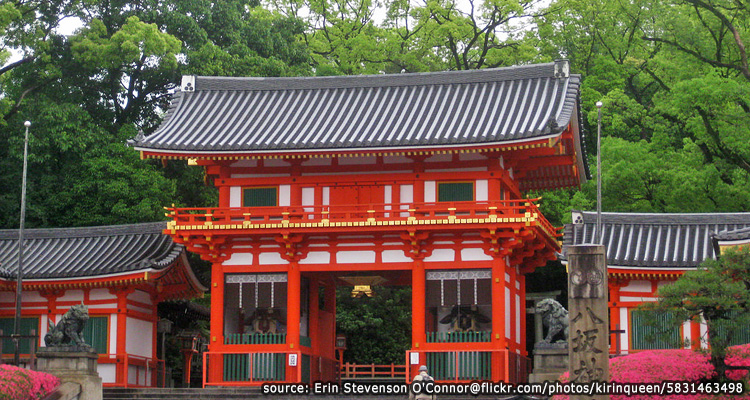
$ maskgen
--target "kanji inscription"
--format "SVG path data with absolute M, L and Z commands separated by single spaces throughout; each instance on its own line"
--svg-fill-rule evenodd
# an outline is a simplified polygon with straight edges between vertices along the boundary
M 604 247 L 592 245 L 567 247 L 569 263 L 569 329 L 571 333 L 569 341 L 570 377 L 572 382 L 584 383 L 609 380 L 608 364 L 609 360 L 608 335 L 609 323 L 607 297 L 607 276 Z M 608 399 L 606 395 L 591 396 L 571 395 L 570 399 Z

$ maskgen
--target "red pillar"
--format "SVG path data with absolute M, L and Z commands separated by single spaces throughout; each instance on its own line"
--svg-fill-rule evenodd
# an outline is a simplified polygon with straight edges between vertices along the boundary
M 426 319 L 425 315 L 426 305 L 426 292 L 425 269 L 423 259 L 416 259 L 413 264 L 412 271 L 412 348 L 419 349 L 426 342 L 426 328 L 425 323 Z
M 319 317 L 319 281 L 316 279 L 310 279 L 309 297 L 308 334 L 311 340 L 311 351 L 317 357 L 313 359 L 313 362 L 321 362 L 317 360 L 322 356 L 320 346 Z M 321 380 L 317 366 L 317 364 L 313 364 L 310 375 L 311 381 Z
M 501 256 L 493 257 L 492 268 L 492 349 L 504 350 L 507 349 L 507 342 L 505 328 L 505 320 L 508 316 L 505 315 L 505 286 L 506 288 L 505 275 L 506 263 L 505 258 Z M 493 381 L 498 381 L 504 378 L 506 374 L 507 362 L 504 352 L 494 352 L 492 358 L 491 377 Z
M 527 324 L 526 301 L 526 297 L 525 274 L 519 274 L 518 278 L 520 287 L 521 309 L 521 316 L 520 320 L 521 328 L 520 330 L 521 334 L 520 340 L 521 348 L 521 356 L 528 356 L 528 350 L 526 347 L 527 336 L 526 333 Z
M 222 265 L 217 263 L 212 265 L 212 273 L 210 293 L 211 295 L 211 312 L 210 325 L 209 352 L 219 351 L 223 349 L 224 339 L 223 327 L 224 325 L 224 275 Z M 208 378 L 209 382 L 220 382 L 223 378 L 223 360 L 221 356 L 213 356 L 209 355 L 208 368 Z M 205 375 L 203 378 L 205 384 Z
M 610 311 L 610 331 L 613 331 L 625 329 L 620 320 L 620 313 L 618 304 L 620 300 L 620 285 L 613 281 L 610 281 L 609 288 L 609 302 L 608 307 Z M 615 333 L 610 336 L 610 354 L 616 354 L 620 352 L 621 341 L 619 340 L 620 336 L 620 333 Z
M 300 310 L 301 288 L 301 276 L 298 261 L 295 260 L 290 262 L 288 269 L 287 286 L 287 338 L 288 350 L 293 351 L 298 351 L 300 347 L 299 345 L 300 327 Z M 301 377 L 297 375 L 297 367 L 289 367 L 287 362 L 287 382 L 297 382 Z M 298 364 L 302 361 L 298 359 Z

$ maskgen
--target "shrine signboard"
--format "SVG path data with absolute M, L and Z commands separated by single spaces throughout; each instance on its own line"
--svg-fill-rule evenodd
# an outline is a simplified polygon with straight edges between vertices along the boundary
M 569 263 L 569 357 L 570 363 L 569 374 L 571 382 L 581 383 L 609 381 L 608 360 L 609 362 L 608 335 L 609 324 L 608 317 L 607 278 L 606 262 L 604 246 L 596 245 L 581 245 L 567 247 Z M 607 395 L 588 396 L 578 395 L 571 395 L 571 399 L 609 399 Z

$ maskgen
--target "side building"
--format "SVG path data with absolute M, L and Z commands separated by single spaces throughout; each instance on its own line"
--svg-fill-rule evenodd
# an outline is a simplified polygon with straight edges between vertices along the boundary
M 610 328 L 612 332 L 610 353 L 627 353 L 641 350 L 670 348 L 675 340 L 666 341 L 662 340 L 648 341 L 651 331 L 644 323 L 644 311 L 636 310 L 639 304 L 656 300 L 659 287 L 676 280 L 686 271 L 695 269 L 706 259 L 720 257 L 720 248 L 750 243 L 750 213 L 707 213 L 703 214 L 651 213 L 602 213 L 602 242 L 606 251 L 609 285 Z M 564 246 L 593 243 L 596 236 L 596 212 L 572 211 L 572 224 L 565 225 Z M 706 335 L 706 326 L 692 321 L 671 332 L 673 339 L 686 339 L 694 349 L 702 345 L 700 339 Z M 747 334 L 735 337 L 736 344 L 750 343 L 750 329 Z
M 105 386 L 156 386 L 163 377 L 163 360 L 157 359 L 157 304 L 164 300 L 196 298 L 207 290 L 196 278 L 188 262 L 184 246 L 174 242 L 162 233 L 166 226 L 165 222 L 97 227 L 42 229 L 24 230 L 25 242 L 23 268 L 21 335 L 30 335 L 32 330 L 40 336 L 36 346 L 44 346 L 44 338 L 50 323 L 57 323 L 71 306 L 82 303 L 88 306 L 90 318 L 85 326 L 84 339 L 99 353 L 98 370 Z M 6 336 L 12 334 L 14 327 L 18 258 L 18 230 L 0 230 L 0 328 Z M 2 357 L 7 360 L 13 356 L 14 346 L 10 338 L 2 342 Z M 21 356 L 28 359 L 31 348 L 29 341 L 21 340 L 20 347 Z
M 391 75 L 296 78 L 242 78 L 185 76 L 164 122 L 153 134 L 129 142 L 145 158 L 180 160 L 203 168 L 220 193 L 217 207 L 196 209 L 172 208 L 167 234 L 213 263 L 211 325 L 206 385 L 257 385 L 263 382 L 306 382 L 335 380 L 335 287 L 348 284 L 364 294 L 373 283 L 412 286 L 412 344 L 405 355 L 411 376 L 425 363 L 438 381 L 500 380 L 525 380 L 527 355 L 525 344 L 525 275 L 553 259 L 560 248 L 558 231 L 541 215 L 534 200 L 524 197 L 525 191 L 578 186 L 587 176 L 579 122 L 579 76 L 570 74 L 567 60 L 554 63 L 485 70 Z

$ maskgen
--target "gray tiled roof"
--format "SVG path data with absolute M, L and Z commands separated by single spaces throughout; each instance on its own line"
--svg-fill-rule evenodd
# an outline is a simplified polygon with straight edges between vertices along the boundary
M 24 253 L 24 279 L 89 277 L 151 269 L 162 269 L 171 265 L 184 250 L 184 246 L 174 243 L 170 237 L 161 233 L 166 227 L 166 222 L 96 227 L 41 229 L 25 229 L 24 234 L 26 243 Z M 18 265 L 18 230 L 0 230 L 0 276 L 7 278 L 15 278 Z
M 665 214 L 615 213 L 602 213 L 603 239 L 607 254 L 607 261 L 609 266 L 668 268 L 694 268 L 707 258 L 715 258 L 712 240 L 713 233 L 721 231 L 750 228 L 750 213 Z M 572 211 L 573 223 L 565 225 L 564 245 L 572 245 L 594 243 L 596 212 L 588 212 Z
M 737 229 L 731 230 L 727 230 L 718 232 L 713 235 L 714 239 L 721 241 L 728 241 L 745 240 L 750 239 L 750 227 L 748 228 Z
M 152 134 L 129 141 L 138 150 L 202 153 L 228 153 L 349 149 L 384 149 L 489 144 L 558 136 L 577 112 L 580 76 L 569 74 L 567 60 L 554 63 L 480 70 L 389 75 L 284 78 L 183 77 L 188 81 L 193 78 L 195 83 L 175 93 L 164 123 Z

